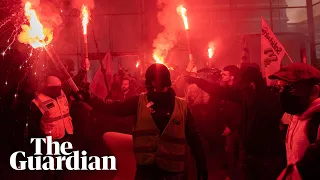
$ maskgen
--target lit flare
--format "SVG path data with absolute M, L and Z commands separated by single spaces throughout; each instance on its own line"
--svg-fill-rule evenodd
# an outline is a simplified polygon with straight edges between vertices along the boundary
M 83 34 L 86 35 L 87 33 L 87 28 L 89 21 L 89 14 L 87 6 L 83 5 L 82 8 L 82 20 Z
M 18 41 L 22 43 L 31 45 L 34 48 L 44 47 L 50 43 L 52 41 L 53 37 L 53 32 L 49 28 L 43 27 L 38 17 L 36 12 L 32 7 L 31 3 L 28 0 L 25 4 L 25 15 L 29 23 L 29 25 L 24 24 L 21 26 L 22 30 L 18 37 Z
M 188 19 L 186 14 L 187 12 L 186 8 L 183 7 L 183 5 L 181 5 L 177 7 L 177 11 L 182 18 L 183 20 L 185 29 L 188 30 L 189 28 Z
M 154 53 L 153 57 L 156 62 L 156 63 L 163 64 L 164 64 L 164 58 L 159 56 L 155 54 Z
M 153 58 L 157 64 L 162 64 L 166 66 L 169 70 L 174 70 L 174 68 L 168 66 L 164 61 L 164 57 L 162 56 L 160 56 L 154 53 L 153 56 Z
M 215 52 L 215 45 L 212 43 L 210 43 L 208 49 L 208 57 L 211 59 L 213 56 Z

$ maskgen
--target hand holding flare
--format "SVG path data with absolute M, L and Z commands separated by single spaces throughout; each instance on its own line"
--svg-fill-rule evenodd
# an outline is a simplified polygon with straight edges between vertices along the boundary
M 21 25 L 22 31 L 19 35 L 18 40 L 22 43 L 31 45 L 34 49 L 41 47 L 45 49 L 55 65 L 69 85 L 72 90 L 76 93 L 80 92 L 78 88 L 75 84 L 68 72 L 63 65 L 61 61 L 58 56 L 53 49 L 52 46 L 47 46 L 52 41 L 53 37 L 53 33 L 50 29 L 43 26 L 40 21 L 35 10 L 33 8 L 32 10 L 31 2 L 27 1 L 25 4 L 24 11 L 25 9 L 25 15 L 29 23 L 29 25 Z

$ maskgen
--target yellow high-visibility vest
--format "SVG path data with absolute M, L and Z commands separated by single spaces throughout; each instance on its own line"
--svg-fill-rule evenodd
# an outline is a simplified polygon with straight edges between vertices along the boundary
M 137 116 L 137 121 L 135 125 L 133 133 L 134 151 L 136 161 L 138 165 L 147 165 L 156 164 L 160 168 L 167 171 L 174 172 L 183 172 L 187 155 L 186 154 L 186 147 L 185 128 L 187 113 L 187 103 L 182 99 L 176 97 L 175 100 L 174 110 L 168 123 L 165 129 L 161 135 L 158 128 L 154 122 L 149 108 L 147 106 L 148 102 L 146 94 L 141 94 L 139 98 L 139 102 Z
M 50 98 L 50 97 L 43 94 L 44 93 L 39 93 L 36 97 L 32 102 L 37 106 L 42 113 L 41 123 L 40 121 L 41 126 L 40 126 L 43 133 L 47 136 L 52 136 L 52 140 L 64 138 L 65 134 L 65 130 L 68 134 L 73 134 L 73 130 L 72 119 L 70 116 L 68 102 L 66 95 L 62 92 L 60 96 L 55 99 Z

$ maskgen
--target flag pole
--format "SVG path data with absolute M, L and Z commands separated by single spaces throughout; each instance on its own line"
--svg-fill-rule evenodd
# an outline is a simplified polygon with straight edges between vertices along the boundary
M 103 75 L 104 80 L 106 88 L 108 92 L 108 96 L 107 97 L 109 96 L 110 92 L 110 91 L 107 78 L 106 75 L 106 69 L 104 68 L 102 60 L 103 60 L 100 54 L 99 48 L 97 42 L 94 32 L 93 28 L 91 29 L 92 31 L 93 39 L 96 47 L 97 53 L 98 54 L 100 63 L 101 71 Z M 111 52 L 106 52 L 109 53 Z
M 286 55 L 287 55 L 291 63 L 293 63 L 293 61 L 289 54 L 288 54 L 286 50 Z

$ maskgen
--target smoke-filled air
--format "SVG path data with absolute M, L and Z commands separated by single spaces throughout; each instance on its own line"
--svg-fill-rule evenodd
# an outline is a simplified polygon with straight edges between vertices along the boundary
M 183 27 L 182 25 L 181 27 L 181 18 L 177 12 L 177 7 L 182 4 L 183 4 L 183 0 L 158 0 L 157 4 L 158 8 L 158 14 L 157 16 L 159 24 L 163 26 L 163 31 L 158 34 L 156 39 L 153 42 L 153 46 L 154 48 L 153 53 L 153 57 L 157 63 L 163 63 L 170 49 L 171 49 L 175 46 L 176 42 L 176 33 L 180 31 Z

